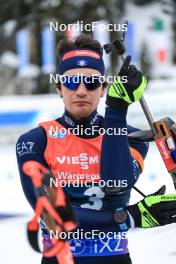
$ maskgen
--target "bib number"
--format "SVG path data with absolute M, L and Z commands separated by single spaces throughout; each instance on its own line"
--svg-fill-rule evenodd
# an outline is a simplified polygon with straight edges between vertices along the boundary
M 102 198 L 106 195 L 105 194 L 100 188 L 101 187 L 95 186 L 93 187 L 91 187 L 87 189 L 84 193 L 84 195 L 89 196 L 90 196 L 89 201 L 90 202 L 81 205 L 81 208 L 86 208 L 90 209 L 99 210 L 102 208 L 103 204 Z

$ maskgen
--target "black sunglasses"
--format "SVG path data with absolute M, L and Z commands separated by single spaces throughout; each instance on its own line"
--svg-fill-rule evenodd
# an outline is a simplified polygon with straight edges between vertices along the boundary
M 80 83 L 84 83 L 84 84 L 88 91 L 89 90 L 94 90 L 98 88 L 103 82 L 100 77 L 102 76 L 89 76 L 77 75 L 69 76 L 65 75 L 60 78 L 61 84 L 62 82 L 64 86 L 71 90 L 75 90 L 79 87 Z

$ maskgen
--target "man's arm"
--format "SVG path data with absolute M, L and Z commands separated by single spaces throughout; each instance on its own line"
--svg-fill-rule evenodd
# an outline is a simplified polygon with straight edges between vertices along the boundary
M 22 169 L 23 164 L 27 161 L 32 160 L 37 161 L 43 165 L 47 168 L 48 168 L 48 166 L 45 160 L 44 155 L 45 150 L 46 146 L 46 137 L 44 129 L 40 127 L 36 127 L 38 128 L 33 129 L 26 133 L 20 136 L 20 137 L 17 142 L 16 147 L 16 153 L 18 166 L 20 177 L 21 182 L 23 190 L 24 193 L 28 201 L 33 208 L 34 208 L 36 201 L 33 185 L 30 177 L 25 174 Z
M 124 62 L 119 73 L 119 77 L 127 76 L 127 82 L 122 84 L 119 78 L 109 87 L 107 94 L 106 102 L 107 106 L 105 112 L 105 129 L 108 129 L 110 127 L 114 129 L 119 130 L 119 134 L 108 135 L 106 132 L 103 137 L 101 157 L 101 163 L 100 170 L 102 179 L 106 181 L 110 179 L 114 181 L 114 185 L 117 180 L 121 182 L 125 180 L 128 186 L 122 187 L 126 189 L 130 189 L 134 185 L 137 180 L 140 173 L 143 168 L 143 161 L 142 148 L 130 148 L 127 135 L 127 125 L 126 118 L 127 112 L 129 105 L 136 101 L 140 100 L 145 89 L 147 84 L 146 78 L 134 66 L 130 64 L 131 58 L 129 55 Z M 120 191 L 121 189 L 112 188 L 108 191 Z M 126 134 L 122 132 L 126 130 Z
M 106 181 L 110 179 L 114 181 L 115 185 L 117 180 L 121 182 L 125 180 L 127 181 L 128 187 L 134 184 L 136 178 L 138 177 L 139 169 L 134 170 L 134 166 L 133 162 L 133 158 L 130 152 L 127 135 L 126 111 L 127 110 L 121 109 L 117 109 L 110 107 L 106 108 L 104 125 L 105 129 L 113 128 L 113 131 L 121 131 L 125 128 L 126 130 L 126 134 L 123 134 L 120 132 L 119 135 L 114 134 L 109 136 L 107 132 L 103 137 L 101 156 L 101 164 L 100 168 L 101 174 L 101 178 Z

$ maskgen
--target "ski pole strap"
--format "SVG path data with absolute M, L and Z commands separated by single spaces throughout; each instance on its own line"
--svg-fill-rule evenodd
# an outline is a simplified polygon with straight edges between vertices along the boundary
M 71 252 L 69 242 L 64 240 L 58 240 L 53 238 L 52 241 L 53 247 L 48 250 L 43 252 L 43 256 L 47 257 L 51 257 L 55 256 L 59 264 L 74 264 L 73 258 Z M 36 219 L 35 217 L 28 223 L 27 228 L 27 237 L 30 244 L 33 249 L 37 252 L 42 253 L 39 246 L 38 236 L 39 230 L 39 225 L 37 221 L 36 223 Z M 56 229 L 56 231 L 60 232 L 61 230 L 60 226 L 59 225 Z
M 49 233 L 51 230 L 57 233 L 62 231 L 66 232 L 75 229 L 77 226 L 77 222 L 72 208 L 69 200 L 66 196 L 63 190 L 60 186 L 56 187 L 49 187 L 50 178 L 54 178 L 50 171 L 41 164 L 35 161 L 28 161 L 24 163 L 22 170 L 31 178 L 33 184 L 36 197 L 35 214 L 32 220 L 28 223 L 27 230 L 28 240 L 33 249 L 38 252 L 41 252 L 38 241 L 39 221 L 42 220 L 45 224 Z M 56 256 L 59 264 L 72 264 L 74 263 L 70 248 L 68 241 L 59 239 L 51 238 L 52 243 L 53 247 L 48 250 L 43 252 L 44 257 L 51 257 Z
M 41 252 L 38 241 L 38 237 L 39 225 L 38 221 L 37 221 L 34 219 L 32 219 L 27 225 L 27 237 L 29 242 L 31 246 L 35 251 L 40 253 Z

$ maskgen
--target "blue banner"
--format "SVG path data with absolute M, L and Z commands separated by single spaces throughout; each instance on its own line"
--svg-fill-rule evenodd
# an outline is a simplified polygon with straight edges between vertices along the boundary
M 135 27 L 134 23 L 128 21 L 128 30 L 126 32 L 125 40 L 126 54 L 131 55 L 132 57 L 132 61 L 133 63 L 137 63 L 138 62 L 136 50 L 135 43 Z
M 29 53 L 29 30 L 26 29 L 22 29 L 16 33 L 16 48 L 17 54 L 19 58 L 20 63 L 19 64 L 19 69 L 21 70 L 26 67 L 29 63 L 30 58 Z
M 0 111 L 0 127 L 15 126 L 23 126 L 30 125 L 34 122 L 37 117 L 39 113 L 40 112 L 36 110 L 33 110 L 29 111 L 15 111 L 3 112 L 1 113 Z
M 42 69 L 44 73 L 50 73 L 55 72 L 56 68 L 56 45 L 55 32 L 52 30 L 51 32 L 49 26 L 46 26 L 42 29 L 41 34 L 41 41 L 42 59 Z

